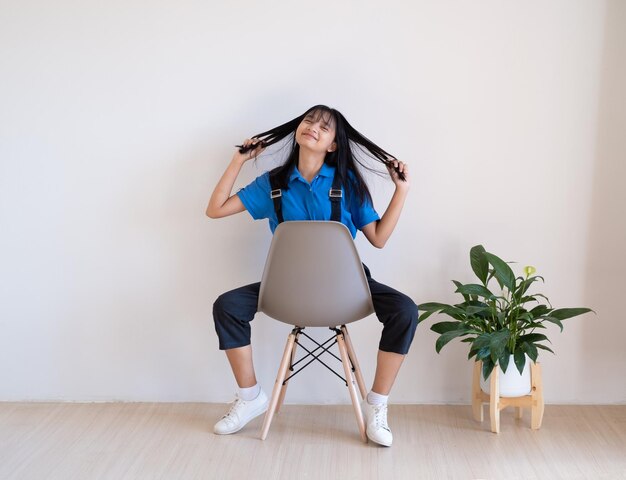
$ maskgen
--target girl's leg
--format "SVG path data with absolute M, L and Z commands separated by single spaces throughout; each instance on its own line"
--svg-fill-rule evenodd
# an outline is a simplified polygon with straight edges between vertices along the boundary
M 249 326 L 257 311 L 260 283 L 256 282 L 230 291 L 220 295 L 213 305 L 213 314 L 216 330 L 219 340 L 219 348 L 225 351 L 237 383 L 240 388 L 255 386 L 256 382 L 252 358 L 252 351 L 250 343 L 251 330 Z
M 229 410 L 214 426 L 214 432 L 218 434 L 230 434 L 238 431 L 254 418 L 262 414 L 267 410 L 268 400 L 266 395 L 260 388 L 257 383 L 254 371 L 250 341 L 250 327 L 249 322 L 254 318 L 257 308 L 260 283 L 255 283 L 222 294 L 216 301 L 213 308 L 213 313 L 216 331 L 218 335 L 220 349 L 225 350 L 228 359 L 239 388 L 239 393 Z
M 389 447 L 394 439 L 387 423 L 387 399 L 403 361 L 413 339 L 418 320 L 417 306 L 409 297 L 385 285 L 379 283 L 372 279 L 368 268 L 364 266 L 372 296 L 373 305 L 378 319 L 384 324 L 378 351 L 376 373 L 372 389 L 364 403 L 364 410 L 367 426 L 367 435 L 372 441 Z
M 377 358 L 377 364 L 374 382 L 372 387 L 372 391 L 381 395 L 387 396 L 390 392 L 405 356 L 401 354 L 379 350 Z
M 375 312 L 379 320 L 384 325 L 379 346 L 378 361 L 374 386 L 381 390 L 373 389 L 378 393 L 386 395 L 390 391 L 403 360 L 408 351 L 414 337 L 418 321 L 418 310 L 416 304 L 406 295 L 386 285 L 379 283 L 371 278 L 369 269 L 364 266 L 368 281 Z
M 226 292 L 218 297 L 213 306 L 213 314 L 216 332 L 219 339 L 219 349 L 226 350 L 250 345 L 250 323 L 253 319 L 257 311 L 260 286 L 260 282 L 258 282 Z
M 255 386 L 257 383 L 254 370 L 252 356 L 252 350 L 251 345 L 235 348 L 225 350 L 229 362 L 237 383 L 240 388 L 247 388 Z
M 379 283 L 368 277 L 374 307 L 377 316 L 384 326 L 379 345 L 379 349 L 377 357 L 377 366 L 372 391 L 377 394 L 386 396 L 390 393 L 405 356 L 413 340 L 418 320 L 418 310 L 414 302 L 407 296 L 385 285 Z

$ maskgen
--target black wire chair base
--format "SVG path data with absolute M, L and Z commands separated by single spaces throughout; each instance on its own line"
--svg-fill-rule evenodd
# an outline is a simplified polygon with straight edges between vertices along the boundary
M 291 331 L 295 336 L 295 343 L 303 350 L 308 353 L 296 362 L 293 362 L 293 356 L 290 360 L 289 369 L 292 373 L 286 377 L 282 384 L 283 386 L 292 378 L 316 360 L 338 377 L 348 386 L 348 383 L 344 377 L 338 373 L 319 358 L 326 353 L 330 355 L 340 362 L 342 362 L 342 359 L 329 350 L 333 345 L 337 344 L 337 336 L 344 334 L 339 328 L 333 327 L 328 328 L 336 333 L 327 340 L 321 343 L 307 335 L 304 331 L 304 327 L 296 327 Z M 302 335 L 318 346 L 311 351 L 300 342 L 300 335 Z M 312 358 L 294 372 L 294 367 L 310 357 Z M 351 371 L 354 372 L 355 368 L 349 354 L 349 358 Z

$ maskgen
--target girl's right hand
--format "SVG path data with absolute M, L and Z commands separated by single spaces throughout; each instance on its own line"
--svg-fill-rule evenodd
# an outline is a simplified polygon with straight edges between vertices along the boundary
M 265 149 L 265 147 L 262 147 L 262 143 L 257 137 L 252 139 L 246 139 L 242 144 L 243 147 L 247 147 L 251 145 L 255 145 L 259 144 L 258 146 L 244 153 L 240 153 L 238 148 L 233 156 L 233 160 L 240 161 L 242 164 L 251 159 L 255 158 L 262 153 Z

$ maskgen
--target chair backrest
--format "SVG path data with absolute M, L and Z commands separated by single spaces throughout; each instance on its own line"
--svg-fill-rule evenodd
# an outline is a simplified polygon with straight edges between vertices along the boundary
M 260 289 L 258 310 L 279 321 L 302 327 L 325 326 L 332 327 L 356 321 L 374 312 L 367 279 L 352 237 L 347 227 L 341 223 L 326 221 L 288 221 L 280 224 L 275 231 L 266 262 Z

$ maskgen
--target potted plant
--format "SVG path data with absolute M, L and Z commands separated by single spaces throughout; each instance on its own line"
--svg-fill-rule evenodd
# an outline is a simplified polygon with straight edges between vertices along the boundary
M 432 302 L 419 305 L 420 322 L 435 313 L 442 313 L 452 318 L 432 325 L 431 330 L 439 334 L 436 344 L 438 354 L 446 344 L 457 337 L 463 337 L 462 341 L 470 344 L 468 359 L 475 357 L 476 361 L 482 361 L 482 384 L 484 391 L 486 381 L 497 364 L 501 370 L 500 392 L 502 396 L 524 396 L 530 388 L 530 374 L 524 373 L 527 366 L 527 357 L 535 363 L 540 349 L 555 353 L 543 342 L 550 341 L 543 331 L 548 323 L 557 324 L 562 332 L 564 320 L 589 312 L 590 308 L 566 308 L 554 309 L 546 296 L 538 293 L 528 293 L 532 285 L 539 280 L 544 281 L 543 277 L 534 274 L 536 270 L 531 266 L 524 267 L 524 276 L 516 276 L 510 266 L 496 255 L 485 251 L 481 244 L 470 249 L 470 264 L 480 283 L 463 284 L 453 279 L 457 292 L 463 296 L 463 302 L 452 305 Z M 503 376 L 521 377 L 524 383 L 520 388 L 518 378 L 512 379 L 511 391 L 507 392 L 507 381 Z M 490 284 L 494 278 L 499 290 Z M 512 361 L 517 371 L 509 366 Z

